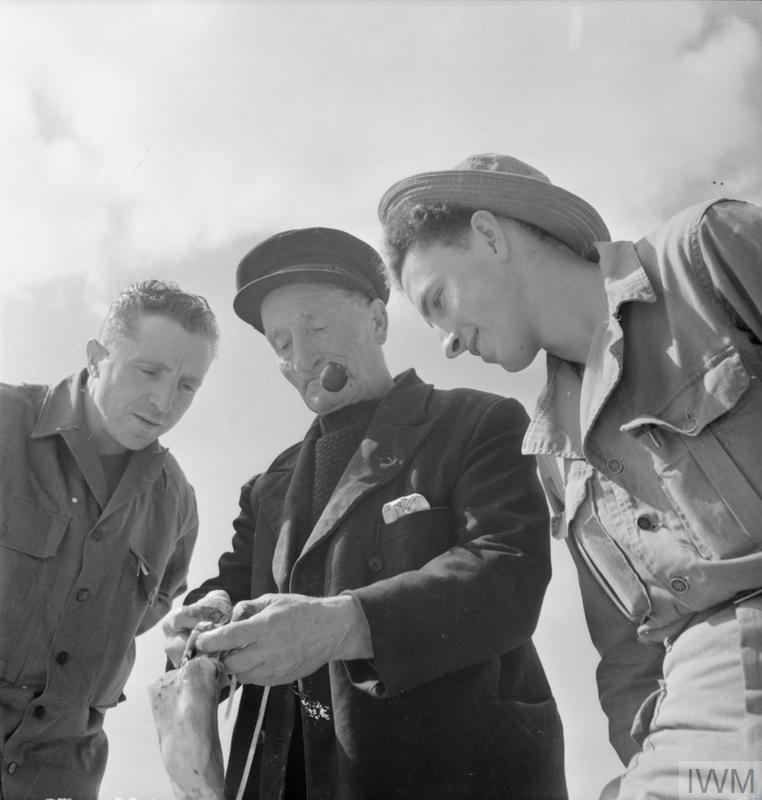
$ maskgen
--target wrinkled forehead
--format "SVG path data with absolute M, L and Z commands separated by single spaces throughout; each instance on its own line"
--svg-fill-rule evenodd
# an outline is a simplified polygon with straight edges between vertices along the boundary
M 273 328 L 289 327 L 300 322 L 321 317 L 332 318 L 344 316 L 350 308 L 358 308 L 369 304 L 368 298 L 360 292 L 355 292 L 344 287 L 329 283 L 308 282 L 288 284 L 275 288 L 264 297 L 261 308 L 262 323 L 266 333 Z

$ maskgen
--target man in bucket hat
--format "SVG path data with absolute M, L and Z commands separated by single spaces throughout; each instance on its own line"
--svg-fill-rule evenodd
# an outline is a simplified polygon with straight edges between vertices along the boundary
M 547 384 L 523 443 L 523 453 L 537 455 L 541 477 L 554 513 L 552 532 L 567 541 L 576 563 L 590 632 L 602 659 L 597 673 L 601 703 L 609 718 L 611 741 L 628 768 L 618 787 L 618 798 L 677 798 L 688 777 L 688 761 L 757 761 L 762 758 L 762 374 L 762 209 L 730 199 L 704 202 L 687 209 L 638 242 L 612 242 L 596 209 L 527 164 L 505 155 L 472 156 L 452 170 L 419 174 L 397 182 L 384 195 L 379 206 L 392 273 L 425 319 L 442 333 L 444 353 L 451 359 L 467 351 L 511 371 L 522 370 L 543 349 L 547 354 Z
M 535 472 L 535 461 L 518 453 L 528 417 L 516 401 L 470 390 L 439 391 L 421 381 L 411 369 L 392 379 L 384 359 L 388 292 L 380 257 L 369 245 L 341 230 L 312 228 L 283 232 L 259 244 L 240 262 L 235 313 L 266 337 L 284 374 L 316 417 L 303 441 L 283 452 L 265 472 L 244 485 L 232 549 L 219 560 L 219 576 L 203 583 L 166 622 L 168 655 L 176 662 L 210 592 L 224 590 L 236 604 L 233 623 L 198 637 L 196 647 L 207 652 L 230 651 L 224 665 L 245 683 L 227 776 L 228 796 L 236 796 L 265 685 L 272 687 L 245 797 L 423 800 L 565 798 L 562 733 L 556 707 L 531 639 L 549 574 L 547 509 Z

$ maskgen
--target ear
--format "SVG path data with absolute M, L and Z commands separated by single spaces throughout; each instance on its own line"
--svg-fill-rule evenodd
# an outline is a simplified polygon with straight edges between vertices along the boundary
M 98 377 L 100 363 L 104 358 L 108 357 L 109 353 L 105 346 L 96 339 L 91 339 L 87 342 L 86 349 L 88 370 L 91 377 Z
M 497 217 L 489 211 L 483 210 L 478 210 L 471 216 L 471 228 L 475 242 L 487 248 L 490 253 L 502 259 L 506 259 L 510 254 L 509 243 L 504 230 Z
M 375 298 L 371 303 L 372 322 L 374 335 L 379 345 L 383 345 L 387 339 L 388 333 L 388 314 L 386 306 L 380 298 Z

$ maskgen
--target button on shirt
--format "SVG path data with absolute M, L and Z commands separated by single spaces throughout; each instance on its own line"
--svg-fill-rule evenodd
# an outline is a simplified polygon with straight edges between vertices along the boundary
M 13 733 L 0 748 L 5 771 L 15 764 L 18 776 L 30 773 L 28 764 L 42 729 L 48 741 L 76 737 L 85 731 L 90 707 L 102 710 L 117 703 L 134 660 L 134 636 L 155 624 L 186 587 L 185 577 L 197 530 L 197 514 L 193 491 L 172 456 L 157 444 L 131 454 L 122 480 L 109 498 L 98 458 L 86 434 L 82 404 L 85 371 L 51 389 L 41 386 L 0 386 L 0 605 L 0 730 Z
M 579 567 L 587 571 L 621 614 L 620 619 L 637 625 L 641 640 L 658 642 L 684 628 L 693 613 L 730 600 L 736 593 L 762 585 L 762 291 L 762 209 L 736 201 L 719 201 L 688 208 L 639 243 L 597 243 L 610 312 L 595 333 L 583 374 L 571 364 L 548 355 L 548 381 L 524 440 L 523 452 L 538 455 L 541 476 L 554 513 L 553 535 L 567 537 Z M 596 620 L 601 600 L 582 588 L 589 619 Z M 606 632 L 593 622 L 590 633 L 606 661 Z

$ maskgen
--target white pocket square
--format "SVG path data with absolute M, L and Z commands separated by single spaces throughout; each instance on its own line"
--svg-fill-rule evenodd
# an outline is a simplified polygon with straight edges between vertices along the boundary
M 382 515 L 384 522 L 388 524 L 404 516 L 415 512 L 429 509 L 430 505 L 424 496 L 418 493 L 413 493 L 385 503 L 382 508 Z

